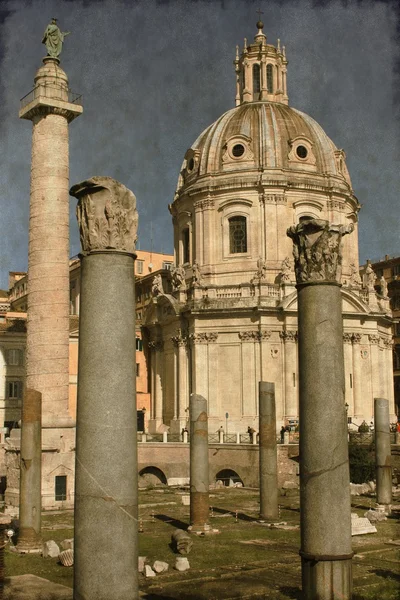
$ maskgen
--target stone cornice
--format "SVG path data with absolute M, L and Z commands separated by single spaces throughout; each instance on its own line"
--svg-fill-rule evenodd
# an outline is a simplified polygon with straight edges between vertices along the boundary
M 71 103 L 58 100 L 53 100 L 46 98 L 44 99 L 38 98 L 19 111 L 19 117 L 28 120 L 33 120 L 37 117 L 53 114 L 65 117 L 69 123 L 70 122 L 80 115 L 83 111 L 82 106 Z

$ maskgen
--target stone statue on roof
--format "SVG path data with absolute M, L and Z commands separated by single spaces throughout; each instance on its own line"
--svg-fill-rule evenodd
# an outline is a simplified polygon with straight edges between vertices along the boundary
M 58 58 L 61 53 L 62 49 L 62 45 L 66 36 L 70 34 L 70 32 L 61 32 L 57 24 L 57 19 L 53 18 L 50 23 L 47 27 L 44 33 L 42 41 L 46 46 L 47 51 L 47 55 L 53 58 Z

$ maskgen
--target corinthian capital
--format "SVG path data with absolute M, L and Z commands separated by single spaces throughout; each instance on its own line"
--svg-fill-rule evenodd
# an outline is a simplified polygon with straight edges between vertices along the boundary
M 312 282 L 320 282 L 327 281 L 340 283 L 341 277 L 342 253 L 341 242 L 343 235 L 353 232 L 353 225 L 348 226 L 334 225 L 325 220 L 317 219 L 309 219 L 289 228 L 286 233 L 293 241 L 293 253 L 295 261 L 295 271 L 297 284 Z
M 75 185 L 70 189 L 70 194 L 78 199 L 76 211 L 80 233 L 80 239 L 83 253 L 88 253 L 95 250 L 114 250 L 131 253 L 135 251 L 137 237 L 138 215 L 136 208 L 136 196 L 122 184 L 109 177 L 92 177 L 92 178 Z

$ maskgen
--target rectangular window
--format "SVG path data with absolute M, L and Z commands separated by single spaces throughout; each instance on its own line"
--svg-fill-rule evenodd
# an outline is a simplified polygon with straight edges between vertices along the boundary
M 242 216 L 236 216 L 229 219 L 229 238 L 230 252 L 231 254 L 238 253 L 243 253 L 247 252 L 247 228 L 246 217 Z
M 139 377 L 140 373 L 140 364 L 138 363 L 136 363 L 136 377 Z
M 349 377 L 350 381 L 350 388 L 354 387 L 353 386 L 353 380 L 351 372 Z
M 173 263 L 171 262 L 165 262 L 164 260 L 162 267 L 162 268 L 167 270 L 171 270 L 172 268 Z
M 9 349 L 8 351 L 7 364 L 11 366 L 15 366 L 20 365 L 22 364 L 23 352 L 21 349 Z
M 7 399 L 13 399 L 13 400 L 21 398 L 22 394 L 22 381 L 7 381 Z
M 400 274 L 400 264 L 399 264 L 392 267 L 392 276 L 394 277 Z
M 183 263 L 185 264 L 190 262 L 190 237 L 189 228 L 185 228 L 182 232 L 183 255 Z
M 139 274 L 143 274 L 143 267 L 144 261 L 140 260 L 137 260 L 136 263 L 136 273 Z
M 140 338 L 136 338 L 136 350 L 139 351 L 143 351 L 143 342 Z
M 55 476 L 55 500 L 58 501 L 65 501 L 66 499 L 67 481 L 67 476 L 63 475 L 61 476 Z

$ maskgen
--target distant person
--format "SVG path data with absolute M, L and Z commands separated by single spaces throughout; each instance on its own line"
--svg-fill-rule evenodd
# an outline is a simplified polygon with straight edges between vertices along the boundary
M 282 426 L 280 431 L 281 443 L 284 443 L 284 435 L 286 430 L 284 426 Z

